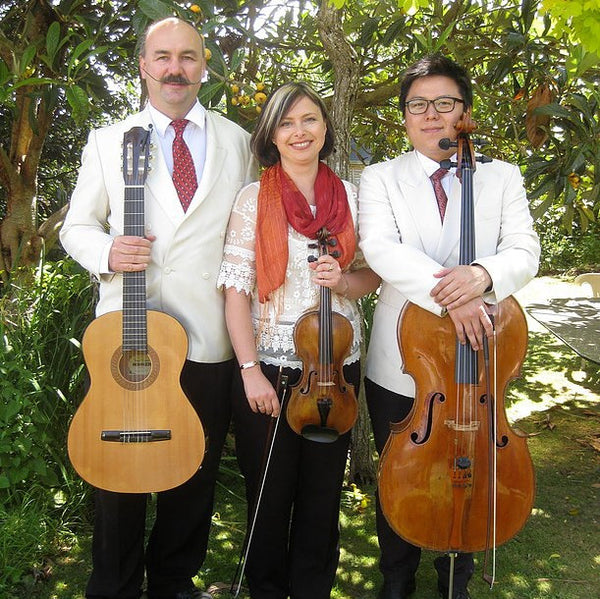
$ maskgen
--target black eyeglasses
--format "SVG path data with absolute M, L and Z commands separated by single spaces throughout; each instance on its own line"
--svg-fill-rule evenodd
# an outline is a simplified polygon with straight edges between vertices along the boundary
M 456 102 L 465 103 L 462 99 L 449 96 L 442 96 L 433 100 L 429 100 L 422 98 L 416 98 L 405 102 L 405 106 L 412 115 L 419 115 L 425 113 L 428 109 L 429 105 L 432 104 L 438 113 L 448 113 L 454 110 Z

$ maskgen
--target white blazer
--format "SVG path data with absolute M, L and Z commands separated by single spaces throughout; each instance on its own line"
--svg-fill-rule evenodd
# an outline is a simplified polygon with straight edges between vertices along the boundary
M 249 148 L 249 134 L 235 124 L 215 113 L 207 112 L 206 119 L 207 135 L 206 158 L 203 174 L 194 197 L 186 213 L 182 209 L 157 140 L 153 140 L 152 166 L 145 185 L 145 220 L 147 233 L 157 236 L 152 247 L 151 262 L 146 271 L 147 308 L 165 312 L 175 317 L 185 327 L 189 342 L 188 359 L 198 362 L 217 362 L 227 360 L 233 356 L 224 318 L 224 296 L 216 287 L 230 211 L 238 190 L 256 178 L 256 167 Z M 91 132 L 83 154 L 79 176 L 60 237 L 65 250 L 100 281 L 100 294 L 96 315 L 122 309 L 122 275 L 106 273 L 107 256 L 114 237 L 123 234 L 123 209 L 124 187 L 122 172 L 122 143 L 124 133 L 134 126 L 148 127 L 152 122 L 147 109 L 115 124 Z
M 461 185 L 456 181 L 452 188 L 442 227 L 432 185 L 416 153 L 412 151 L 392 160 L 367 167 L 362 174 L 359 191 L 359 226 L 360 246 L 369 265 L 383 280 L 374 320 L 367 357 L 366 376 L 386 389 L 408 396 L 415 396 L 414 383 L 411 377 L 402 372 L 402 363 L 396 336 L 398 317 L 405 302 L 410 301 L 436 314 L 441 314 L 441 309 L 430 296 L 430 290 L 440 281 L 432 276 L 442 268 L 458 265 L 459 258 L 460 206 Z M 493 282 L 493 289 L 483 297 L 489 303 L 499 302 L 525 285 L 537 273 L 540 251 L 539 242 L 533 227 L 521 174 L 516 166 L 497 160 L 487 164 L 478 164 L 473 178 L 476 246 L 476 262 L 487 270 Z

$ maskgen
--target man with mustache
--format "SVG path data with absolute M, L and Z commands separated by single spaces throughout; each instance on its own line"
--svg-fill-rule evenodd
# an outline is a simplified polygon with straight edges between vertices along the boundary
M 95 528 L 92 550 L 93 568 L 85 594 L 90 599 L 139 599 L 146 572 L 148 599 L 173 599 L 210 598 L 192 583 L 205 557 L 213 507 L 214 487 L 220 456 L 230 418 L 229 391 L 235 365 L 225 323 L 223 294 L 216 287 L 229 213 L 238 189 L 256 178 L 256 168 L 249 149 L 249 135 L 238 126 L 203 108 L 196 98 L 206 71 L 203 38 L 193 26 L 174 17 L 151 24 L 145 33 L 140 48 L 139 61 L 141 76 L 147 87 L 148 103 L 144 110 L 110 126 L 91 132 L 83 153 L 81 170 L 60 238 L 67 251 L 99 280 L 97 315 L 122 308 L 122 272 L 146 271 L 147 308 L 172 314 L 186 329 L 190 349 L 181 376 L 181 387 L 199 415 L 204 428 L 207 449 L 200 470 L 183 485 L 157 494 L 156 514 L 146 548 L 144 544 L 147 496 L 96 490 Z M 121 171 L 123 134 L 135 126 L 150 129 L 154 148 L 150 171 L 145 184 L 145 237 L 123 236 L 123 209 L 124 185 Z

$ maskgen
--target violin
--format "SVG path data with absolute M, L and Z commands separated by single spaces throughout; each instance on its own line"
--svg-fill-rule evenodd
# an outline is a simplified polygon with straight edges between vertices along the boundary
M 414 545 L 433 550 L 452 553 L 488 550 L 509 540 L 523 527 L 532 509 L 535 487 L 534 472 L 525 437 L 509 426 L 504 407 L 504 394 L 510 381 L 519 375 L 527 346 L 527 325 L 523 310 L 513 297 L 508 297 L 494 307 L 486 306 L 494 325 L 494 336 L 478 351 L 458 342 L 451 318 L 438 316 L 409 302 L 402 311 L 398 323 L 398 337 L 405 370 L 416 382 L 416 397 L 411 411 L 405 420 L 391 425 L 391 433 L 380 459 L 378 482 L 380 502 L 384 515 L 395 532 Z M 476 157 L 469 135 L 475 126 L 469 117 L 457 124 L 458 141 L 441 140 L 449 147 L 457 144 L 457 173 L 461 182 L 461 201 L 460 264 L 470 264 L 476 259 L 473 196 L 473 176 L 476 161 L 491 161 L 486 157 Z M 441 168 L 449 168 L 449 161 L 444 161 Z
M 349 355 L 353 339 L 352 325 L 346 317 L 332 310 L 331 289 L 321 285 L 319 309 L 306 311 L 298 320 L 295 326 L 293 335 L 296 353 L 302 361 L 303 367 L 302 375 L 298 383 L 291 387 L 286 413 L 288 423 L 295 432 L 310 440 L 326 443 L 335 441 L 343 434 L 350 430 L 357 418 L 358 406 L 353 386 L 345 380 L 343 372 L 344 359 Z M 329 247 L 335 247 L 336 243 L 324 226 L 317 234 L 317 244 L 308 246 L 319 248 L 319 256 L 329 254 Z M 334 250 L 330 255 L 337 257 L 338 253 Z

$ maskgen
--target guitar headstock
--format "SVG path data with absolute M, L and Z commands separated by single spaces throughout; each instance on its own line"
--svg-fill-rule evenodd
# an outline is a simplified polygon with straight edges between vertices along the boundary
M 148 131 L 142 127 L 133 127 L 124 134 L 123 143 L 123 177 L 126 186 L 140 186 L 144 185 L 149 170 L 150 152 L 150 139 L 151 127 Z

